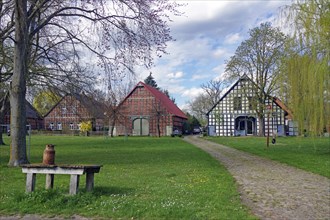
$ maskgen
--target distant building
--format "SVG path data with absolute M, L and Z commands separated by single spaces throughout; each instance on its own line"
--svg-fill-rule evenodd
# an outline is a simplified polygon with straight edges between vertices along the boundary
M 32 130 L 36 130 L 43 129 L 43 119 L 42 117 L 34 107 L 26 100 L 25 102 L 26 110 L 26 124 L 30 126 Z M 10 126 L 10 109 L 6 115 L 5 115 L 3 124 L 8 127 L 9 130 Z M 9 102 L 8 105 L 10 105 Z
M 187 121 L 187 116 L 163 93 L 157 89 L 142 82 L 139 82 L 121 103 L 117 107 L 119 115 L 115 125 L 115 135 L 154 136 L 167 136 L 176 133 L 182 133 L 183 129 L 183 124 Z
M 67 131 L 72 130 L 79 130 L 79 124 L 82 122 L 91 121 L 93 130 L 103 130 L 104 120 L 105 105 L 84 94 L 70 94 L 63 97 L 44 117 L 44 123 L 45 129 L 50 130 L 63 130 Z
M 208 134 L 211 136 L 236 136 L 257 135 L 260 124 L 257 114 L 254 108 L 256 107 L 253 89 L 256 86 L 252 80 L 245 75 L 233 84 L 230 88 L 210 110 L 207 114 L 208 124 Z M 264 123 L 265 135 L 269 131 L 271 136 L 274 131 L 279 135 L 284 135 L 288 134 L 295 135 L 297 134 L 297 129 L 291 121 L 292 115 L 286 106 L 277 98 L 268 96 L 264 104 L 265 111 L 264 114 Z

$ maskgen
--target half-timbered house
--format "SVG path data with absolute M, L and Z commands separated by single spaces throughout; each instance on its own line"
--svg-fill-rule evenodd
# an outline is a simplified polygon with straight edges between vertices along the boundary
M 279 135 L 285 135 L 288 129 L 287 130 L 288 119 L 292 118 L 292 114 L 278 98 L 265 95 L 266 99 L 262 106 L 264 118 L 263 122 L 260 122 L 255 108 L 261 108 L 256 103 L 257 101 L 255 97 L 254 89 L 256 85 L 251 79 L 244 75 L 229 88 L 229 89 L 209 111 L 207 114 L 208 126 L 208 134 L 211 136 L 238 136 L 257 135 L 259 129 L 260 123 L 263 123 L 264 133 L 267 135 L 275 132 Z

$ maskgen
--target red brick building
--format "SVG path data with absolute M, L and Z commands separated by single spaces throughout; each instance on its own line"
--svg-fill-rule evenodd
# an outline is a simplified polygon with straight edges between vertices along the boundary
M 92 121 L 92 129 L 97 131 L 103 129 L 105 108 L 103 104 L 84 94 L 73 94 L 64 96 L 45 116 L 44 119 L 45 129 L 50 130 L 63 130 L 67 131 L 72 130 L 79 130 L 79 124 L 82 122 Z
M 115 128 L 115 135 L 120 135 L 149 136 L 166 136 L 171 135 L 174 131 L 180 133 L 183 131 L 183 124 L 187 121 L 187 116 L 162 92 L 140 81 L 122 102 L 118 105 L 117 109 L 119 116 L 116 121 Z
M 43 129 L 43 119 L 36 109 L 27 101 L 25 101 L 26 111 L 26 124 L 31 126 L 32 131 L 33 130 L 36 130 Z M 4 121 L 4 125 L 7 125 L 9 130 L 10 120 L 10 109 L 6 115 L 5 114 Z M 7 103 L 8 105 L 10 104 L 8 103 Z

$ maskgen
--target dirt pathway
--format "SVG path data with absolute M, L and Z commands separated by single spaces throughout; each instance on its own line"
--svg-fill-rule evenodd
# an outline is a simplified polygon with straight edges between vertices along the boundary
M 262 219 L 279 219 L 283 220 L 288 219 L 304 219 L 308 220 L 321 219 L 330 219 L 330 179 L 295 168 L 290 166 L 266 159 L 215 143 L 201 139 L 196 136 L 187 136 L 184 140 L 202 149 L 223 163 L 236 180 L 239 186 L 242 202 L 250 208 L 254 214 Z

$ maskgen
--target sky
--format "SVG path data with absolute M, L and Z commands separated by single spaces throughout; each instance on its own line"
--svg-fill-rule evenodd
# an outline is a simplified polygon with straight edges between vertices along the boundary
M 176 1 L 187 5 L 178 9 L 185 14 L 178 17 L 171 16 L 172 22 L 170 23 L 171 33 L 175 41 L 168 43 L 167 53 L 155 61 L 155 66 L 149 70 L 141 70 L 138 76 L 138 81 L 143 81 L 151 72 L 159 87 L 168 90 L 171 96 L 175 98 L 177 105 L 182 109 L 187 109 L 187 103 L 192 100 L 202 92 L 201 84 L 223 77 L 226 62 L 234 55 L 236 49 L 244 40 L 248 39 L 248 31 L 256 27 L 265 22 L 271 22 L 274 26 L 278 26 L 278 21 L 280 8 L 291 3 L 291 0 L 219 0 L 207 1 L 192 0 L 188 1 Z

